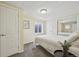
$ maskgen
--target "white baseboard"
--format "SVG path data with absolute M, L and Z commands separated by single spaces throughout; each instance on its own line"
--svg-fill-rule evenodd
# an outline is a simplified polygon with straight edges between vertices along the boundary
M 24 45 L 30 43 L 34 41 L 29 41 L 31 42 L 24 43 Z
M 24 52 L 24 50 L 20 50 L 20 51 L 17 52 L 20 53 Z

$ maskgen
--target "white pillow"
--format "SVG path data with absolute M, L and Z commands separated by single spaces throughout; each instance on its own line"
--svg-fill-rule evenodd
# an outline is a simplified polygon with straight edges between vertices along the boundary
M 79 37 L 79 33 L 77 32 L 72 33 L 67 39 L 69 43 L 70 42 L 71 42 L 78 39 Z
M 72 46 L 77 47 L 79 48 L 79 39 L 74 42 L 72 42 Z

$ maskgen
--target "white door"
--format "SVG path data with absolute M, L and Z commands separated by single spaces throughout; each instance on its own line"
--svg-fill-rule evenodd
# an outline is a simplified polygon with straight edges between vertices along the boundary
M 5 56 L 9 56 L 14 54 L 18 52 L 18 44 L 19 40 L 18 35 L 18 10 L 9 8 L 3 7 L 0 6 L 0 56 L 4 57 Z

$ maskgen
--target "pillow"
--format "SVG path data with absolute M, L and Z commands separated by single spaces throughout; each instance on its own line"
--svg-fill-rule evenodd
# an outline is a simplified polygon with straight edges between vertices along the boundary
M 77 40 L 73 42 L 72 41 L 72 46 L 79 48 L 79 39 Z
M 77 32 L 72 33 L 68 38 L 67 37 L 68 42 L 72 42 L 77 40 L 79 37 L 79 33 Z

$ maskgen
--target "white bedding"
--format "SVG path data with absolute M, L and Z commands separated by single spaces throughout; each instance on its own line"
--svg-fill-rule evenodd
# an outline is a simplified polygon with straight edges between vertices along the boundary
M 49 36 L 39 36 L 37 37 L 36 38 L 35 43 L 40 45 L 46 49 L 46 50 L 52 54 L 55 54 L 53 53 L 57 50 L 62 50 L 62 48 L 59 42 L 59 41 L 62 42 L 64 41 L 64 38 L 59 37 L 61 38 L 54 36 L 55 37 Z
M 36 37 L 35 41 L 36 45 L 38 44 L 42 46 L 44 48 L 49 52 L 52 54 L 55 54 L 53 53 L 57 50 L 62 50 L 62 48 L 59 42 L 60 42 L 64 43 L 64 39 L 65 40 L 71 41 L 74 40 L 78 37 L 79 37 L 79 34 L 74 35 L 76 34 L 73 35 L 72 33 L 72 35 L 66 38 L 65 37 L 51 36 L 46 35 L 42 36 L 40 36 Z M 73 42 L 71 48 L 70 46 L 69 52 L 75 55 L 75 56 L 79 56 L 79 39 L 77 41 Z

